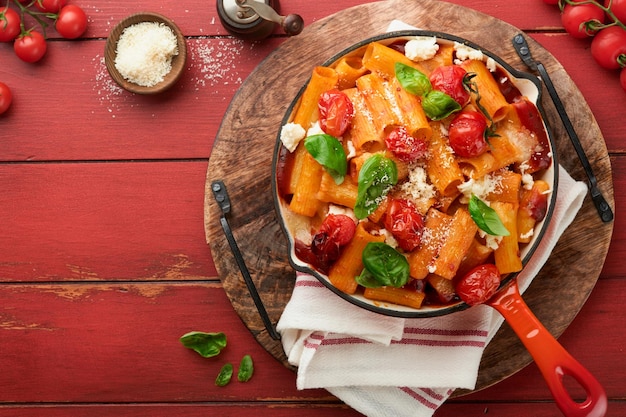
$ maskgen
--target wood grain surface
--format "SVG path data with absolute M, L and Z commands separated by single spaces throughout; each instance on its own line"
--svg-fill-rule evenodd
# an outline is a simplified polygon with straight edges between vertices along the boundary
M 521 30 L 498 19 L 464 7 L 436 1 L 420 1 L 408 9 L 405 1 L 397 0 L 357 6 L 337 13 L 308 26 L 300 36 L 288 40 L 259 65 L 241 87 L 228 108 L 216 138 L 209 163 L 205 195 L 205 230 L 220 278 L 234 308 L 262 346 L 286 365 L 281 345 L 269 337 L 249 296 L 218 221 L 220 215 L 209 188 L 213 180 L 220 179 L 225 182 L 233 205 L 229 221 L 264 303 L 273 321 L 277 321 L 290 296 L 295 274 L 288 264 L 286 241 L 277 222 L 270 185 L 272 154 L 281 119 L 294 96 L 308 78 L 312 68 L 356 41 L 384 32 L 391 21 L 396 18 L 421 29 L 442 31 L 465 38 L 496 54 L 520 70 L 525 70 L 509 41 Z M 555 336 L 561 335 L 582 307 L 600 274 L 612 235 L 613 225 L 601 222 L 588 197 L 574 223 L 564 234 L 546 265 L 525 294 L 525 299 L 536 315 Z M 547 67 L 580 136 L 607 199 L 614 206 L 611 166 L 602 134 L 584 98 L 559 62 L 534 40 L 529 39 L 533 55 Z M 481 389 L 500 381 L 523 368 L 532 360 L 506 324 L 485 351 L 476 388 Z M 557 149 L 561 164 L 577 179 L 586 179 L 546 92 L 542 101 L 557 141 Z

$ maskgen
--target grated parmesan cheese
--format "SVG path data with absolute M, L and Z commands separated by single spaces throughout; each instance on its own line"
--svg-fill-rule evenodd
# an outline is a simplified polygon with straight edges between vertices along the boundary
M 178 54 L 177 39 L 170 27 L 162 23 L 154 22 L 142 22 L 130 26 L 121 33 L 117 46 L 115 62 L 115 67 L 126 80 L 141 86 L 151 87 L 162 81 L 171 70 L 171 62 L 173 57 Z

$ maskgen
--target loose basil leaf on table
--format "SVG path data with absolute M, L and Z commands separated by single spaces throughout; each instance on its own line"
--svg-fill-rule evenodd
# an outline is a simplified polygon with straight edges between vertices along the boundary
M 379 154 L 375 154 L 366 160 L 359 172 L 357 198 L 354 210 L 355 216 L 359 219 L 363 219 L 370 215 L 378 206 L 391 188 L 397 183 L 398 179 L 397 167 L 394 161 Z
M 221 387 L 225 386 L 229 383 L 230 383 L 234 370 L 233 365 L 230 363 L 226 363 L 221 369 L 215 380 L 215 385 Z
M 304 145 L 307 150 L 316 161 L 320 163 L 333 178 L 338 185 L 342 183 L 347 171 L 347 158 L 341 142 L 331 135 L 325 134 L 318 134 L 307 137 L 304 142 Z
M 209 333 L 196 331 L 192 331 L 184 335 L 180 338 L 180 342 L 186 347 L 195 351 L 202 356 L 206 358 L 216 356 L 220 353 L 222 349 L 226 347 L 227 342 L 225 334 L 220 332 L 218 333 Z
M 382 286 L 402 287 L 409 281 L 409 264 L 405 256 L 387 244 L 382 242 L 369 242 L 366 246 L 362 253 L 362 260 L 365 267 L 372 276 L 367 279 L 372 278 Z
M 394 68 L 396 77 L 403 88 L 410 93 L 419 96 L 423 96 L 430 92 L 432 88 L 431 82 L 427 76 L 420 71 L 403 63 L 396 62 Z
M 490 235 L 497 236 L 509 236 L 510 232 L 506 228 L 495 210 L 489 206 L 479 198 L 473 194 L 469 200 L 468 209 L 472 218 L 479 228 Z
M 239 382 L 246 382 L 250 380 L 253 374 L 254 370 L 253 362 L 250 355 L 245 355 L 242 359 L 239 366 L 238 373 L 237 377 Z

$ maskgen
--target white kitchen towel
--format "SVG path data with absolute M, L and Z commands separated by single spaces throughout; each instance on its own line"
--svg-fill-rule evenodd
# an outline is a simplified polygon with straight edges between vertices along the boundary
M 298 273 L 292 296 L 281 317 L 277 327 L 282 336 L 283 347 L 291 364 L 297 366 L 297 389 L 324 388 L 358 411 L 369 417 L 430 417 L 456 388 L 474 389 L 482 352 L 504 320 L 488 306 L 478 306 L 446 316 L 423 319 L 406 319 L 383 316 L 354 306 L 333 293 L 312 276 Z M 586 184 L 574 180 L 563 168 L 559 167 L 559 180 L 556 205 L 548 230 L 531 260 L 518 277 L 520 291 L 525 290 L 547 259 L 562 233 L 572 222 L 581 206 L 587 191 Z

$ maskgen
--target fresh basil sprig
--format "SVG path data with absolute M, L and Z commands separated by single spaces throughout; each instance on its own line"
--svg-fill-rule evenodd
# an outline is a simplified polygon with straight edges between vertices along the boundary
M 426 96 L 422 97 L 422 106 L 427 117 L 432 120 L 440 120 L 445 118 L 455 112 L 461 110 L 462 106 L 447 94 L 437 90 L 431 90 Z
M 208 333 L 196 331 L 192 331 L 180 337 L 180 342 L 187 348 L 192 349 L 205 358 L 216 356 L 225 348 L 227 343 L 226 336 L 224 333 Z
M 441 91 L 432 89 L 432 85 L 428 77 L 420 71 L 403 63 L 396 62 L 394 67 L 395 71 L 395 75 L 403 89 L 410 93 L 421 97 L 422 106 L 427 117 L 432 120 L 440 120 L 445 118 L 457 111 L 461 110 L 462 106 L 447 94 Z
M 468 209 L 471 217 L 480 229 L 490 235 L 497 236 L 509 236 L 510 232 L 506 228 L 495 210 L 489 206 L 474 194 L 472 194 L 468 205 Z
M 402 87 L 411 94 L 419 96 L 424 96 L 432 90 L 432 85 L 428 77 L 420 71 L 412 67 L 402 63 L 396 62 L 394 67 L 395 71 L 395 75 Z
M 409 264 L 405 256 L 400 253 L 390 246 L 382 242 L 370 242 L 366 246 L 362 253 L 362 260 L 365 268 L 362 274 L 356 278 L 358 283 L 366 287 L 373 288 L 383 286 L 403 287 L 409 280 Z
M 347 171 L 347 158 L 341 142 L 331 135 L 325 134 L 316 134 L 306 138 L 303 145 L 316 161 L 320 163 L 333 178 L 338 185 L 342 183 Z
M 379 154 L 374 154 L 366 160 L 359 171 L 358 182 L 358 189 L 357 198 L 354 210 L 355 216 L 359 219 L 363 219 L 370 215 L 375 210 L 391 188 L 398 182 L 398 174 L 396 165 L 394 161 Z

